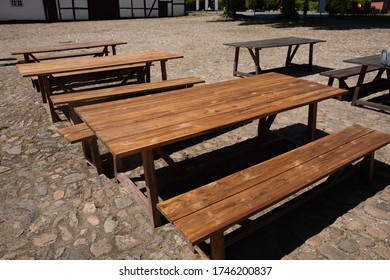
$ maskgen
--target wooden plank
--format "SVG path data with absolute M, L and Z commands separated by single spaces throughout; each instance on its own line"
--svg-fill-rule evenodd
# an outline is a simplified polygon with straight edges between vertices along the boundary
M 149 97 L 145 97 L 138 99 L 133 99 L 127 103 L 123 101 L 113 101 L 108 104 L 104 104 L 88 106 L 84 106 L 78 111 L 81 113 L 91 115 L 99 115 L 109 111 L 113 112 L 117 109 L 120 111 L 124 109 L 133 111 L 141 107 L 140 111 L 146 109 L 153 108 L 161 102 L 165 101 L 169 104 L 176 102 L 173 106 L 176 106 L 183 101 L 177 99 L 177 94 L 168 92 L 157 96 Z M 197 103 L 200 100 L 205 100 L 205 102 L 214 102 L 213 98 L 217 98 L 222 90 L 224 95 L 219 98 L 227 98 L 230 96 L 237 96 L 237 93 L 233 90 L 238 89 L 252 88 L 255 86 L 262 86 L 253 79 L 247 78 L 249 79 L 232 80 L 214 83 L 203 86 L 196 89 L 197 94 L 193 96 L 191 90 L 181 90 L 181 98 L 185 98 L 187 94 L 188 101 L 196 99 Z M 267 83 L 271 88 L 280 83 L 285 82 L 294 82 L 296 78 L 275 73 L 268 73 L 261 76 L 262 83 Z M 262 90 L 268 88 L 263 86 Z M 207 95 L 203 93 L 207 91 Z
M 58 133 L 62 135 L 66 140 L 72 144 L 75 143 L 85 140 L 92 137 L 95 137 L 94 133 L 83 123 L 75 125 L 66 127 L 65 127 L 58 129 Z
M 27 77 L 43 75 L 52 75 L 58 73 L 62 73 L 76 71 L 95 69 L 113 66 L 118 66 L 122 65 L 144 63 L 182 58 L 183 56 L 164 52 L 154 51 L 147 52 L 143 52 L 111 56 L 105 56 L 93 58 L 82 58 L 75 60 L 66 60 L 66 59 L 40 63 L 18 64 L 17 67 L 23 77 Z
M 330 77 L 339 79 L 343 78 L 347 78 L 352 76 L 356 76 L 360 74 L 361 68 L 361 66 L 354 66 L 356 67 L 351 67 L 342 69 L 332 70 L 321 73 L 320 74 L 320 75 Z M 369 66 L 367 70 L 367 72 L 377 71 L 378 70 L 383 69 L 383 67 L 375 66 Z
M 84 106 L 77 110 L 85 120 L 99 130 L 109 126 L 114 130 L 116 126 L 121 126 L 126 123 L 133 128 L 137 126 L 158 128 L 154 120 L 159 120 L 157 125 L 171 125 L 177 124 L 189 116 L 193 119 L 211 117 L 215 114 L 221 115 L 224 111 L 236 113 L 240 111 L 254 110 L 258 112 L 260 108 L 257 106 L 262 106 L 268 110 L 270 105 L 284 107 L 281 100 L 285 101 L 287 97 L 295 99 L 301 98 L 300 94 L 303 93 L 316 99 L 320 96 L 325 93 L 324 98 L 328 97 L 325 92 L 330 91 L 336 94 L 333 89 L 326 86 L 314 83 L 310 83 L 305 86 L 306 82 L 297 82 L 296 79 L 288 80 L 284 83 L 277 81 L 280 88 L 283 93 L 275 93 L 274 86 L 262 87 L 256 83 L 252 84 L 249 83 L 250 77 L 247 82 L 244 81 L 239 87 L 237 86 L 232 89 L 232 85 L 228 86 L 225 91 L 222 87 L 218 91 L 218 87 L 210 89 L 207 84 L 206 90 L 202 90 L 205 86 L 201 86 L 194 89 L 187 89 L 176 92 L 181 95 L 179 100 L 176 94 L 168 93 L 162 95 L 155 98 L 135 99 L 121 107 L 124 102 L 120 103 L 107 103 L 94 107 L 92 111 Z M 111 119 L 109 120 L 115 124 L 106 124 L 104 119 L 105 113 L 115 115 L 115 120 Z M 136 116 L 141 113 L 144 120 L 141 124 Z M 107 131 L 107 134 L 111 134 L 111 139 L 119 136 Z M 170 115 L 174 115 L 175 124 L 168 118 L 174 118 Z M 237 90 L 241 91 L 239 95 L 234 92 Z M 112 108 L 111 104 L 117 105 L 117 107 Z M 134 122 L 129 122 L 134 116 Z M 319 88 L 322 93 L 315 90 Z M 313 91 L 310 93 L 305 93 L 309 90 Z M 295 89 L 287 91 L 291 87 Z M 149 126 L 146 122 L 152 122 Z M 340 91 L 339 94 L 344 93 Z
M 238 47 L 253 48 L 270 48 L 287 46 L 296 45 L 307 44 L 311 44 L 323 42 L 327 42 L 325 41 L 326 40 L 295 37 L 284 37 L 280 38 L 277 38 L 260 40 L 250 41 L 241 42 L 225 43 L 223 45 Z
M 268 180 L 227 198 L 208 207 L 173 222 L 194 245 L 204 240 L 209 237 L 211 233 L 219 231 L 227 228 L 241 220 L 247 218 L 297 192 L 345 166 L 350 164 L 374 150 L 390 143 L 390 135 L 383 133 L 374 131 L 352 141 L 314 159 L 298 166 Z M 205 223 L 203 217 L 214 217 Z M 234 184 L 237 182 L 230 182 Z
M 123 133 L 115 129 L 107 129 L 95 132 L 110 148 L 110 150 L 118 155 L 124 155 L 136 152 L 145 147 L 153 147 L 166 145 L 176 141 L 184 140 L 190 137 L 198 136 L 204 134 L 232 125 L 261 118 L 273 113 L 278 113 L 287 110 L 310 104 L 315 101 L 319 101 L 328 98 L 338 96 L 335 92 L 329 92 L 313 91 L 302 95 L 289 98 L 282 99 L 277 102 L 269 103 L 260 102 L 252 104 L 242 108 L 234 108 L 220 112 L 213 113 L 205 112 L 203 118 L 199 118 L 199 115 L 192 112 L 187 113 L 185 118 L 181 118 L 184 122 L 176 122 L 174 118 L 172 119 L 175 124 L 171 125 L 165 121 L 172 121 L 167 118 L 161 118 L 162 127 L 158 123 L 154 128 L 150 126 L 150 130 L 145 132 L 146 122 L 140 124 L 135 122 L 133 126 L 123 126 L 127 129 L 142 130 L 142 134 L 138 134 L 131 135 L 131 142 L 125 132 L 122 137 L 117 137 Z
M 129 95 L 131 94 L 149 92 L 159 90 L 167 90 L 182 86 L 189 86 L 195 84 L 204 82 L 205 81 L 194 77 L 189 77 L 187 78 L 182 78 L 169 80 L 165 80 L 156 82 L 148 83 L 119 86 L 101 89 L 92 90 L 80 92 L 67 94 L 55 95 L 51 97 L 52 101 L 55 105 L 64 104 L 71 102 L 83 101 L 101 98 L 116 96 Z
M 87 48 L 91 48 L 109 46 L 113 46 L 126 44 L 128 43 L 123 41 L 109 40 L 104 41 L 88 42 L 71 43 L 67 43 L 51 45 L 41 46 L 30 46 L 21 48 L 17 48 L 10 51 L 12 55 L 18 55 L 28 53 L 41 53 L 50 52 L 63 51 L 80 49 Z
M 174 221 L 215 203 L 244 190 L 250 187 L 255 183 L 260 183 L 296 167 L 301 164 L 310 161 L 324 153 L 336 148 L 357 138 L 371 132 L 370 129 L 359 126 L 354 126 L 338 132 L 337 132 L 288 152 L 274 158 L 270 161 L 263 162 L 262 164 L 250 169 L 245 169 L 244 171 L 236 173 L 202 187 L 159 203 L 158 207 L 166 216 L 170 221 Z M 242 182 L 235 185 L 224 182 Z

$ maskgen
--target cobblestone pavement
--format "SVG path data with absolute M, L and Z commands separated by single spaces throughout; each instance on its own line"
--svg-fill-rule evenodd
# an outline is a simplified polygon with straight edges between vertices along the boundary
M 232 78 L 233 49 L 222 45 L 227 42 L 290 36 L 298 36 L 325 39 L 326 43 L 315 44 L 314 72 L 295 68 L 290 74 L 306 79 L 327 84 L 327 79 L 317 74 L 325 69 L 347 67 L 343 60 L 352 57 L 371 54 L 390 47 L 389 24 L 358 23 L 351 20 L 339 21 L 325 18 L 309 19 L 294 25 L 288 23 L 227 21 L 214 14 L 196 14 L 187 17 L 89 22 L 10 24 L 0 24 L 0 144 L 0 259 L 196 259 L 180 234 L 169 224 L 156 229 L 151 227 L 147 216 L 134 201 L 131 195 L 111 177 L 97 174 L 93 168 L 86 165 L 79 144 L 69 144 L 55 131 L 68 122 L 52 124 L 41 103 L 40 96 L 34 90 L 30 80 L 20 76 L 9 50 L 18 47 L 93 40 L 116 39 L 127 41 L 127 45 L 117 47 L 119 53 L 153 50 L 162 50 L 184 55 L 184 59 L 168 62 L 168 78 L 197 76 L 211 83 Z M 353 177 L 228 249 L 228 258 L 249 259 L 390 259 L 390 145 L 376 152 L 375 177 L 370 187 L 362 184 L 358 177 Z M 349 102 L 332 99 L 319 103 L 318 130 L 331 133 L 356 123 L 390 133 L 390 115 L 383 112 L 350 106 Z M 176 160 L 209 154 L 214 150 L 239 142 L 246 146 L 256 134 L 256 123 L 248 124 L 202 140 L 183 149 L 177 148 L 173 156 Z M 272 129 L 299 139 L 302 125 L 306 122 L 306 108 L 279 114 Z M 285 49 L 266 49 L 261 51 L 262 67 L 266 69 L 283 66 L 285 55 Z M 307 63 L 307 49 L 303 46 L 296 55 L 296 63 Z M 243 52 L 240 68 L 252 69 L 250 58 Z M 139 174 L 141 167 L 135 163 L 129 175 Z M 348 82 L 352 84 L 357 81 L 351 78 Z M 151 79 L 157 79 L 155 70 Z

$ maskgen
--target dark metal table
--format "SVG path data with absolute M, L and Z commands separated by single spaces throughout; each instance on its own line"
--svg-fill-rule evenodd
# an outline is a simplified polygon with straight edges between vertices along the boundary
M 358 105 L 370 107 L 390 112 L 390 105 L 382 104 L 359 99 L 359 95 L 360 95 L 366 73 L 369 66 L 382 66 L 383 68 L 382 72 L 386 69 L 387 80 L 390 94 L 390 67 L 384 65 L 380 63 L 380 55 L 371 55 L 369 56 L 359 57 L 351 59 L 344 60 L 344 62 L 350 63 L 357 64 L 361 65 L 361 69 L 356 87 L 354 93 L 352 101 L 352 105 L 354 106 Z
M 308 67 L 310 71 L 312 68 L 313 54 L 313 50 L 314 44 L 321 42 L 325 42 L 325 40 L 313 39 L 308 38 L 290 37 L 286 37 L 282 38 L 268 39 L 262 40 L 242 42 L 226 43 L 223 44 L 227 46 L 231 46 L 235 47 L 235 53 L 233 71 L 233 76 L 249 76 L 252 74 L 238 71 L 238 64 L 240 48 L 246 48 L 251 56 L 254 62 L 255 66 L 255 74 L 257 75 L 261 72 L 260 61 L 260 50 L 266 48 L 271 48 L 288 46 L 288 50 L 285 65 L 286 67 L 292 65 L 292 61 L 300 45 L 309 44 L 309 62 Z

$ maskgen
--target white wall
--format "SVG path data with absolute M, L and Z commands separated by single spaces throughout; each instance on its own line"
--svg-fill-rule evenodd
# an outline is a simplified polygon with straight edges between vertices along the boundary
M 46 17 L 42 0 L 23 0 L 23 7 L 11 7 L 11 0 L 0 0 L 0 20 L 46 20 Z

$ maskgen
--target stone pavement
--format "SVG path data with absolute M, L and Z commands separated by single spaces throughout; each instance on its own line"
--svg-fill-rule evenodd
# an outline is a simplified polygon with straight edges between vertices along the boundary
M 11 24 L 0 24 L 0 144 L 0 259 L 190 259 L 194 257 L 180 234 L 169 224 L 156 229 L 151 228 L 147 215 L 141 210 L 127 191 L 113 179 L 104 175 L 98 176 L 93 168 L 86 165 L 79 144 L 70 145 L 55 131 L 68 122 L 52 124 L 29 80 L 20 76 L 9 52 L 10 48 L 74 41 L 117 39 L 128 41 L 127 45 L 118 47 L 118 53 L 156 49 L 184 55 L 184 59 L 168 62 L 168 78 L 195 76 L 205 79 L 209 83 L 232 78 L 233 49 L 221 45 L 226 42 L 290 36 L 301 36 L 324 39 L 328 42 L 315 45 L 314 72 L 294 68 L 290 74 L 325 84 L 327 79 L 317 74 L 325 69 L 347 67 L 343 60 L 352 57 L 377 53 L 390 47 L 389 24 L 376 24 L 318 18 L 293 25 L 286 23 L 227 21 L 214 14 L 196 14 L 188 17 L 90 22 Z M 357 176 L 339 185 L 228 249 L 228 257 L 240 259 L 390 259 L 390 145 L 376 152 L 375 177 L 370 186 L 363 185 Z M 331 133 L 355 123 L 390 133 L 390 114 L 364 108 L 351 107 L 348 101 L 328 100 L 319 104 L 318 129 L 326 133 Z M 249 143 L 256 133 L 256 123 L 249 123 L 243 126 L 208 138 L 182 149 L 177 148 L 172 157 L 178 160 L 209 154 L 217 148 L 228 147 L 236 142 Z M 302 108 L 278 115 L 272 129 L 301 140 L 303 129 L 295 124 L 306 124 L 306 109 Z M 285 49 L 267 49 L 261 52 L 262 66 L 266 69 L 282 66 L 285 58 Z M 296 63 L 307 63 L 307 50 L 303 47 L 297 52 Z M 252 68 L 250 59 L 243 52 L 241 68 Z M 135 162 L 128 175 L 136 176 L 142 172 L 141 167 Z M 152 73 L 152 79 L 157 79 L 157 70 Z

